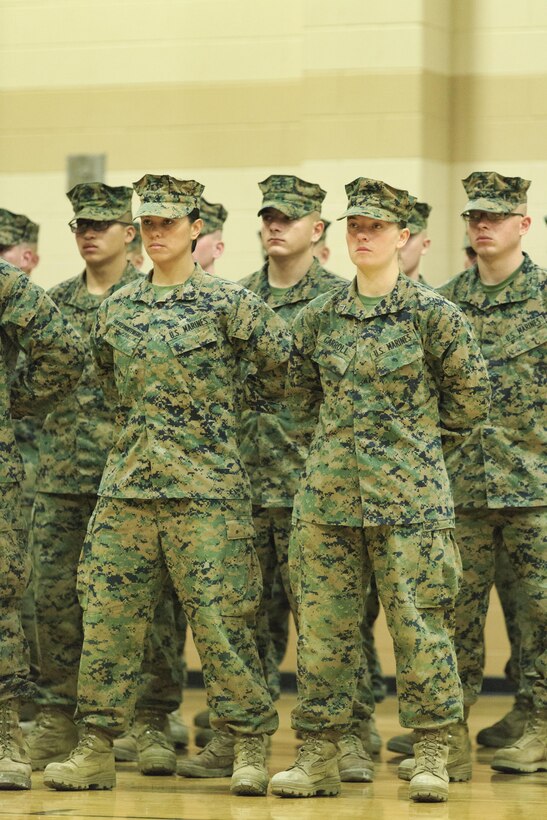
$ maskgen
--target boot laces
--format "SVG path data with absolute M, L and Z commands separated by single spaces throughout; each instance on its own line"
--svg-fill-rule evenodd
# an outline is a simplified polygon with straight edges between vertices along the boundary
M 261 737 L 252 737 L 245 737 L 240 739 L 238 746 L 238 751 L 237 755 L 238 763 L 244 765 L 263 765 L 264 761 L 264 745 Z
M 342 750 L 344 754 L 348 753 L 353 754 L 362 754 L 363 750 L 362 741 L 354 734 L 344 735 L 339 742 L 342 747 L 341 752 Z
M 294 768 L 298 767 L 305 768 L 306 764 L 315 762 L 317 757 L 322 758 L 324 754 L 323 742 L 317 738 L 308 738 L 300 748 L 295 763 L 290 768 Z
M 0 704 L 0 750 L 7 752 L 9 752 L 10 748 L 13 744 L 12 730 L 12 723 L 9 709 L 7 703 Z
M 428 737 L 422 741 L 422 747 L 425 764 L 428 770 L 435 770 L 439 764 L 439 757 L 441 750 L 441 743 L 439 739 L 435 737 Z
M 84 751 L 93 747 L 95 740 L 95 736 L 88 732 L 84 732 L 80 738 L 77 744 L 74 748 L 69 754 L 67 760 L 70 760 L 78 754 L 84 752 Z

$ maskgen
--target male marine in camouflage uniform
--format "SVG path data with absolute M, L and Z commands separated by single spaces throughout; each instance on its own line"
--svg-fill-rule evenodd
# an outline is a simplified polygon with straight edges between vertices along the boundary
M 358 272 L 353 283 L 313 300 L 296 318 L 288 381 L 296 412 L 318 416 L 302 482 L 296 495 L 289 558 L 292 586 L 298 598 L 299 623 L 298 656 L 299 701 L 292 722 L 305 739 L 295 765 L 271 779 L 274 794 L 304 796 L 337 794 L 340 787 L 335 744 L 370 708 L 355 702 L 355 679 L 360 656 L 360 627 L 364 594 L 372 568 L 394 643 L 401 724 L 414 727 L 421 733 L 415 748 L 418 762 L 409 790 L 412 800 L 447 800 L 448 784 L 445 765 L 448 754 L 447 732 L 462 719 L 462 696 L 452 641 L 453 616 L 460 564 L 453 533 L 453 505 L 441 442 L 456 447 L 488 413 L 489 388 L 485 365 L 465 319 L 459 310 L 430 289 L 409 279 L 399 271 L 398 252 L 409 235 L 405 225 L 415 198 L 380 181 L 359 178 L 348 184 L 347 245 Z M 355 734 L 353 756 L 356 769 L 365 769 L 366 758 Z M 369 762 L 369 781 L 374 772 Z
M 294 422 L 290 410 L 286 407 L 277 415 L 245 410 L 242 420 L 242 454 L 251 479 L 253 494 L 253 518 L 257 535 L 255 544 L 261 565 L 264 589 L 258 620 L 259 649 L 263 663 L 271 662 L 266 670 L 269 684 L 275 696 L 279 695 L 277 662 L 272 656 L 269 632 L 269 616 L 276 617 L 272 609 L 272 587 L 275 571 L 279 567 L 284 588 L 296 617 L 296 609 L 291 593 L 288 574 L 288 548 L 293 500 L 306 457 L 306 450 L 296 447 L 291 432 Z M 321 205 L 327 193 L 319 186 L 290 175 L 272 175 L 258 185 L 264 197 L 258 215 L 262 218 L 261 235 L 268 257 L 261 269 L 240 281 L 242 285 L 257 294 L 290 326 L 303 306 L 319 295 L 344 284 L 345 280 L 323 269 L 313 254 L 314 244 L 322 234 Z
M 221 203 L 209 203 L 203 196 L 200 203 L 200 217 L 203 221 L 203 228 L 197 240 L 195 249 L 193 253 L 193 258 L 207 273 L 215 274 L 215 261 L 220 258 L 224 252 L 223 229 L 228 213 Z
M 441 287 L 440 292 L 463 309 L 471 322 L 488 365 L 493 397 L 490 419 L 465 447 L 455 452 L 448 463 L 457 511 L 457 536 L 463 560 L 464 575 L 457 608 L 456 647 L 466 706 L 474 704 L 480 692 L 482 680 L 483 630 L 494 573 L 496 551 L 505 548 L 518 581 L 519 610 L 522 632 L 521 663 L 522 676 L 521 689 L 513 714 L 506 716 L 507 729 L 518 736 L 507 736 L 508 748 L 498 750 L 491 766 L 502 771 L 527 772 L 547 769 L 547 636 L 546 553 L 547 530 L 546 507 L 546 394 L 543 374 L 547 328 L 545 313 L 546 270 L 536 266 L 521 248 L 521 239 L 531 226 L 526 211 L 528 180 L 503 176 L 495 172 L 474 172 L 462 182 L 469 199 L 464 214 L 471 243 L 478 256 L 476 265 Z M 528 713 L 525 727 L 522 713 Z
M 305 451 L 296 447 L 291 439 L 292 415 L 285 406 L 277 415 L 247 410 L 243 411 L 241 452 L 250 477 L 253 496 L 253 519 L 256 533 L 255 546 L 260 561 L 263 583 L 263 593 L 257 617 L 257 640 L 259 653 L 272 697 L 278 699 L 280 687 L 279 662 L 270 633 L 270 621 L 283 616 L 273 608 L 277 601 L 289 606 L 287 598 L 291 598 L 288 575 L 287 558 L 293 496 L 305 461 Z M 258 184 L 264 199 L 257 215 L 262 217 L 261 238 L 267 257 L 262 269 L 241 280 L 240 284 L 257 294 L 289 325 L 302 307 L 318 295 L 344 282 L 341 278 L 325 271 L 314 257 L 313 250 L 322 233 L 321 206 L 326 193 L 320 186 L 291 175 L 273 175 Z M 209 765 L 215 758 L 216 742 L 207 753 L 185 762 L 183 768 L 188 775 L 207 776 Z M 279 568 L 285 595 L 273 600 L 273 582 Z M 196 734 L 196 742 L 207 736 L 206 731 Z M 202 714 L 195 718 L 203 723 Z M 291 607 L 296 616 L 294 602 Z
M 90 347 L 90 336 L 99 306 L 108 295 L 140 275 L 126 259 L 126 247 L 134 234 L 131 218 L 131 187 L 111 187 L 101 183 L 82 183 L 67 193 L 74 210 L 74 218 L 70 225 L 85 265 L 83 273 L 52 288 L 49 293 L 64 315 L 81 336 L 87 349 L 84 372 L 75 392 L 67 395 L 47 417 L 41 434 L 32 529 L 33 546 L 36 558 L 35 587 L 37 625 L 41 662 L 37 702 L 42 707 L 36 726 L 26 738 L 34 769 L 42 769 L 53 760 L 63 759 L 77 742 L 77 730 L 73 720 L 76 703 L 76 688 L 82 641 L 81 611 L 76 592 L 76 572 L 88 521 L 96 502 L 96 495 L 107 453 L 113 441 L 114 427 L 114 405 L 105 399 L 94 368 Z
M 410 234 L 408 241 L 400 251 L 400 259 L 403 272 L 410 278 L 423 284 L 427 284 L 420 271 L 420 265 L 422 257 L 428 252 L 431 242 L 427 234 L 428 220 L 431 210 L 431 206 L 425 202 L 416 202 L 413 208 L 407 224 Z
M 84 599 L 84 642 L 78 688 L 78 717 L 82 724 L 81 740 L 66 762 L 49 764 L 43 780 L 59 789 L 111 788 L 116 783 L 111 739 L 126 729 L 133 710 L 146 630 L 166 576 L 170 576 L 188 618 L 201 659 L 213 727 L 228 733 L 236 744 L 231 790 L 237 794 L 265 794 L 268 780 L 263 739 L 277 728 L 277 716 L 261 672 L 252 625 L 261 590 L 260 571 L 254 548 L 249 481 L 238 450 L 240 374 L 246 372 L 249 397 L 273 409 L 283 394 L 283 379 L 290 341 L 284 324 L 254 293 L 205 273 L 190 255 L 201 226 L 198 203 L 204 186 L 192 180 L 184 181 L 165 175 L 147 175 L 134 185 L 142 200 L 138 213 L 145 249 L 155 264 L 150 276 L 110 297 L 99 310 L 93 343 L 96 363 L 104 389 L 118 400 L 119 435 L 104 468 L 97 504 L 85 543 L 80 586 Z
M 25 527 L 20 508 L 23 473 L 22 459 L 15 440 L 12 417 L 43 416 L 60 397 L 74 387 L 82 371 L 83 352 L 80 340 L 42 289 L 30 282 L 26 274 L 0 260 L 0 591 L 0 789 L 30 789 L 31 763 L 24 749 L 18 723 L 19 699 L 34 694 L 28 679 L 29 668 L 21 622 L 21 602 L 29 578 L 30 564 Z M 26 367 L 15 375 L 15 365 L 20 351 L 26 355 Z
M 0 209 L 0 258 L 17 267 L 30 276 L 39 261 L 38 248 L 39 225 L 22 214 L 17 214 L 5 209 Z M 16 440 L 22 456 L 25 472 L 22 489 L 21 513 L 28 533 L 30 527 L 31 513 L 34 497 L 35 476 L 38 453 L 37 432 L 36 428 L 37 420 L 29 417 L 15 420 L 14 425 Z M 31 580 L 23 597 L 22 610 L 22 623 L 29 649 L 31 676 L 35 680 L 38 674 L 39 660 L 35 619 L 33 586 Z M 35 710 L 34 703 L 22 704 L 20 716 L 23 721 L 33 717 Z M 24 368 L 24 355 L 18 358 L 18 367 Z M 33 563 L 31 555 L 31 567 Z

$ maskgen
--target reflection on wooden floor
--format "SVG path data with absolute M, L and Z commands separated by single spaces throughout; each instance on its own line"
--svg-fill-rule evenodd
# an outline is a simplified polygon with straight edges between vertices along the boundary
M 336 798 L 292 799 L 230 797 L 228 780 L 192 780 L 176 777 L 144 777 L 139 774 L 135 764 L 119 764 L 117 788 L 109 792 L 56 792 L 44 787 L 41 773 L 33 774 L 33 789 L 28 792 L 0 792 L 0 820 L 28 820 L 42 817 L 48 820 L 103 820 L 110 818 L 125 820 L 305 820 L 370 818 L 374 820 L 397 820 L 404 818 L 422 818 L 428 820 L 515 820 L 546 817 L 547 773 L 513 777 L 496 773 L 488 767 L 493 751 L 475 748 L 474 778 L 470 783 L 451 784 L 449 804 L 409 804 L 407 796 L 408 785 L 397 779 L 397 765 L 401 758 L 383 749 L 374 784 L 343 784 L 342 795 Z M 290 711 L 295 699 L 293 695 L 284 695 L 279 704 L 281 726 L 273 740 L 270 768 L 272 774 L 293 761 L 296 749 L 294 734 L 290 728 Z M 482 697 L 471 713 L 470 726 L 473 738 L 479 729 L 492 723 L 510 708 L 510 697 Z M 377 707 L 377 722 L 384 741 L 401 731 L 397 720 L 395 699 L 391 697 Z M 203 691 L 191 690 L 186 695 L 183 711 L 185 721 L 191 725 L 193 715 L 204 706 Z

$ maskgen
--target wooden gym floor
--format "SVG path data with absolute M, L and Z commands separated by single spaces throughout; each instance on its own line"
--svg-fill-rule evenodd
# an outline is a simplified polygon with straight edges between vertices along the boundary
M 57 792 L 44 787 L 41 773 L 34 774 L 32 790 L 25 792 L 0 791 L 0 820 L 30 820 L 35 817 L 50 820 L 109 820 L 244 820 L 352 820 L 362 818 L 373 820 L 399 820 L 405 818 L 423 818 L 427 820 L 537 820 L 547 816 L 547 773 L 518 776 L 497 774 L 488 767 L 494 750 L 474 748 L 474 775 L 471 783 L 451 784 L 449 802 L 445 804 L 410 804 L 407 795 L 408 785 L 397 779 L 397 764 L 402 758 L 383 749 L 377 766 L 374 784 L 343 784 L 341 796 L 335 798 L 285 799 L 269 796 L 265 798 L 232 797 L 229 792 L 229 778 L 213 780 L 192 780 L 179 777 L 144 777 L 138 773 L 136 764 L 118 764 L 117 788 L 111 791 L 87 792 Z M 273 739 L 270 766 L 272 775 L 294 761 L 297 742 L 290 727 L 290 711 L 296 696 L 283 695 L 279 703 L 280 729 Z M 497 720 L 510 708 L 511 698 L 503 696 L 484 696 L 471 711 L 470 728 L 473 739 L 479 729 Z M 385 743 L 390 736 L 401 732 L 397 718 L 395 697 L 390 697 L 377 707 L 377 723 Z M 205 706 L 203 690 L 188 690 L 182 710 L 186 722 L 191 725 L 193 715 Z

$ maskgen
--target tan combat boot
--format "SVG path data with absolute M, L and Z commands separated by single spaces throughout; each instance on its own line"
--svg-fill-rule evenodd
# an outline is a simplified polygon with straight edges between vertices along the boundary
M 447 765 L 448 776 L 451 782 L 461 782 L 470 781 L 472 774 L 471 745 L 467 723 L 459 722 L 448 727 L 448 743 L 449 751 Z M 398 777 L 403 780 L 410 781 L 412 777 L 415 765 L 415 758 L 407 758 L 398 766 Z
M 0 702 L 0 790 L 19 790 L 31 788 L 31 761 L 24 748 L 23 736 L 19 726 L 18 703 L 15 699 Z
M 232 775 L 235 755 L 234 749 L 235 739 L 233 735 L 215 730 L 213 738 L 198 754 L 187 758 L 180 761 L 177 768 L 177 775 L 193 778 L 210 778 L 227 777 Z
M 374 765 L 370 755 L 365 749 L 361 740 L 356 734 L 349 734 L 343 736 L 338 742 L 338 768 L 341 782 L 372 782 L 374 778 Z
M 25 740 L 26 748 L 31 760 L 33 770 L 42 770 L 50 763 L 64 760 L 78 743 L 78 731 L 73 718 L 73 709 L 64 707 L 49 707 L 45 706 L 39 714 L 34 729 L 27 735 Z
M 176 773 L 176 755 L 173 743 L 169 736 L 169 723 L 167 714 L 148 710 L 142 710 L 137 713 L 134 722 L 133 731 L 136 739 L 138 764 L 140 772 L 145 775 L 170 775 Z
M 340 792 L 340 777 L 337 764 L 338 750 L 336 744 L 326 739 L 307 737 L 300 749 L 295 763 L 286 770 L 275 774 L 271 781 L 271 790 L 273 794 L 281 796 L 290 797 L 335 796 Z
M 493 757 L 491 768 L 497 771 L 515 773 L 531 773 L 539 771 L 547 771 L 547 710 L 536 710 L 529 716 L 523 736 L 510 746 L 498 750 Z
M 261 796 L 266 795 L 269 779 L 266 763 L 266 749 L 263 736 L 249 736 L 241 735 L 236 737 L 234 748 L 235 755 L 230 790 L 232 794 L 244 796 Z
M 477 734 L 477 743 L 483 746 L 494 748 L 501 748 L 512 745 L 521 738 L 524 733 L 527 720 L 533 710 L 532 701 L 525 697 L 517 696 L 511 710 L 503 717 L 491 726 L 483 729 Z
M 417 732 L 418 740 L 414 745 L 415 763 L 409 787 L 409 798 L 416 802 L 446 802 L 448 798 L 448 791 L 449 779 L 446 767 L 448 757 L 447 730 L 436 730 L 430 729 Z
M 112 789 L 116 784 L 115 765 L 112 741 L 105 733 L 95 728 L 85 727 L 82 732 L 81 739 L 65 761 L 50 763 L 45 769 L 43 778 L 45 785 L 58 790 L 73 790 Z

